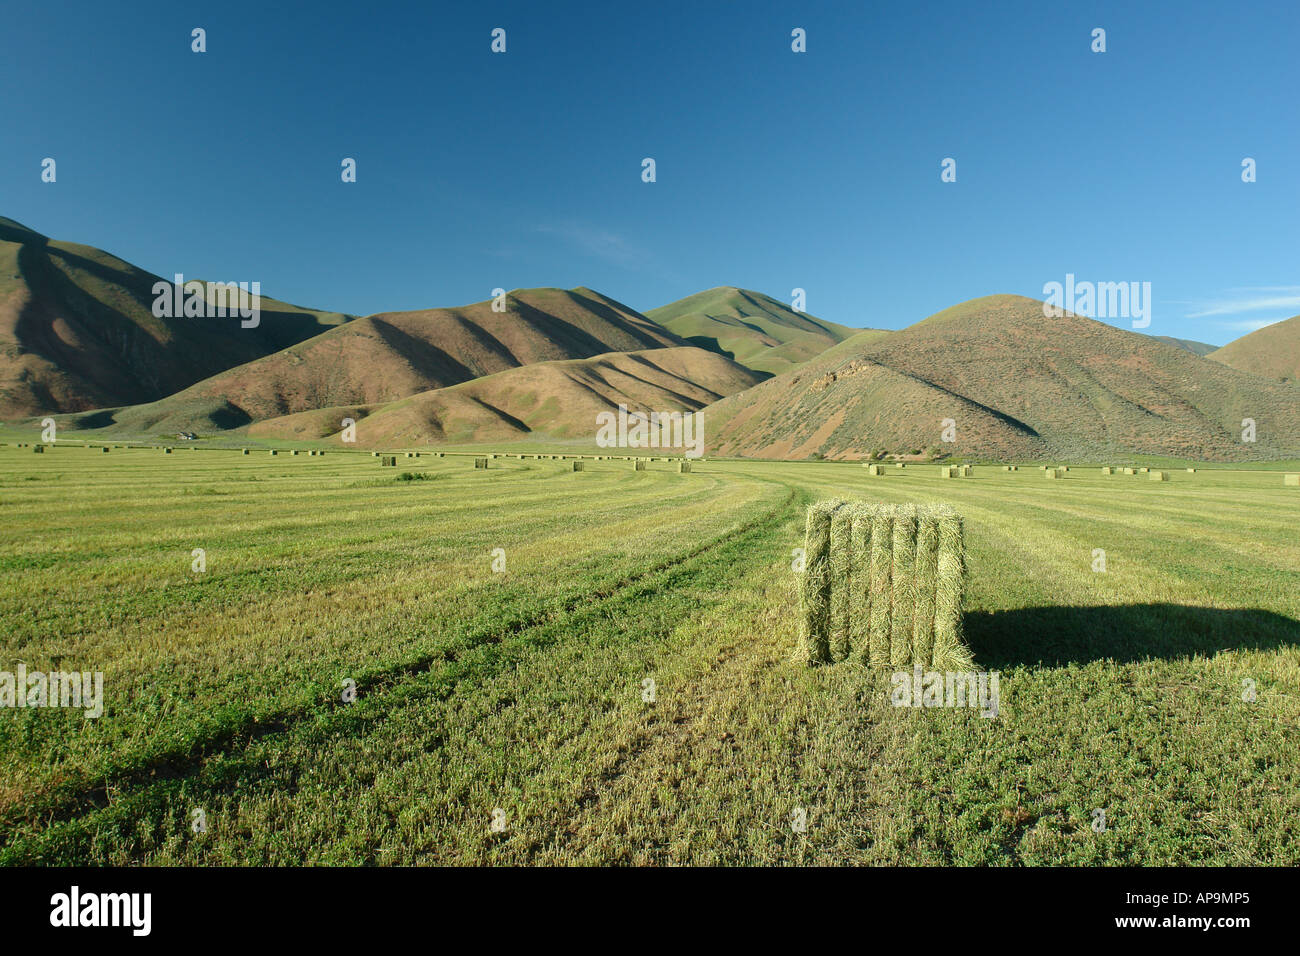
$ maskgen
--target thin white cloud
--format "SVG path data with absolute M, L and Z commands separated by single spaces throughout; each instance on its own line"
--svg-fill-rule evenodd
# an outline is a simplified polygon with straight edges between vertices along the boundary
M 1252 320 L 1243 320 L 1220 322 L 1214 324 L 1219 327 L 1236 331 L 1252 332 L 1284 320 L 1287 317 L 1281 317 L 1277 318 Z
M 648 257 L 641 251 L 632 246 L 625 238 L 613 232 L 598 227 L 576 222 L 566 222 L 561 224 L 536 227 L 538 232 L 555 236 L 569 242 L 590 255 L 623 266 L 645 265 Z
M 1246 312 L 1287 309 L 1293 312 L 1300 312 L 1300 286 L 1274 286 L 1270 287 L 1251 287 L 1228 290 L 1230 294 L 1218 300 L 1199 303 L 1199 310 L 1188 314 L 1187 318 L 1200 318 L 1238 314 Z M 1262 322 L 1258 327 L 1273 323 L 1275 319 Z

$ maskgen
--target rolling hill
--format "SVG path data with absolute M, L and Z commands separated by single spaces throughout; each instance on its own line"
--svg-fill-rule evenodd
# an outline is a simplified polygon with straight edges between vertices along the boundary
M 865 340 L 715 403 L 704 411 L 710 453 L 765 457 L 863 458 L 876 449 L 902 453 L 923 449 L 994 458 L 1053 456 L 1072 460 L 1110 459 L 1140 452 L 1210 460 L 1275 457 L 1300 453 L 1300 389 L 1233 370 L 1161 341 L 1076 315 L 1045 318 L 1041 301 L 1000 294 L 960 304 L 908 328 Z M 1241 443 L 1242 419 L 1257 421 L 1257 442 Z M 956 442 L 941 442 L 942 420 L 956 422 Z
M 160 278 L 100 250 L 87 246 L 52 240 L 12 220 L 0 217 L 0 419 L 154 401 L 213 375 L 311 337 L 350 318 L 342 314 L 304 309 L 262 297 L 259 326 L 242 329 L 239 318 L 157 318 L 152 314 L 153 286 Z
M 529 364 L 588 357 L 609 352 L 684 346 L 685 342 L 635 311 L 590 289 L 542 289 L 515 290 L 505 297 L 505 311 L 494 311 L 490 300 L 463 307 L 377 314 L 357 319 L 275 353 L 218 374 L 158 402 L 83 416 L 78 423 L 83 427 L 113 426 L 123 432 L 228 429 L 317 409 L 377 405 Z
M 1208 357 L 1238 370 L 1293 384 L 1300 383 L 1300 316 L 1296 316 L 1254 331 L 1210 353 Z
M 1154 336 L 1156 339 L 1181 348 L 1194 354 L 1203 357 L 1220 347 L 1198 341 L 1167 336 Z
M 822 320 L 800 312 L 767 295 L 733 287 L 717 287 L 646 312 L 647 316 L 693 344 L 725 355 L 754 370 L 774 374 L 782 373 L 816 356 L 859 331 Z
M 597 414 L 625 405 L 632 411 L 693 411 L 760 381 L 761 376 L 721 355 L 697 347 L 686 346 L 604 354 L 584 359 L 530 364 L 378 406 L 358 405 L 304 412 L 259 423 L 248 429 L 252 436 L 298 439 L 317 439 L 339 432 L 342 417 L 357 419 L 358 445 L 410 446 L 423 443 L 505 441 L 541 434 L 556 439 L 595 438 Z

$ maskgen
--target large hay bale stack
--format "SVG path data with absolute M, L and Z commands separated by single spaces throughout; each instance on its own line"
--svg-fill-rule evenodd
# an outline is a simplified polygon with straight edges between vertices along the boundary
M 1102 475 L 1108 476 L 1113 474 L 1113 468 L 1106 466 L 1102 466 L 1101 471 Z
M 642 459 L 635 459 L 634 462 L 634 471 L 642 471 L 646 470 L 646 462 Z
M 1162 471 L 1150 471 L 1148 475 L 1149 480 L 1154 481 L 1168 481 L 1168 474 Z
M 952 466 L 940 466 L 940 478 L 950 478 L 955 477 L 955 473 L 956 469 Z
M 678 473 L 692 473 L 692 462 L 684 460 L 678 463 Z
M 475 469 L 487 469 L 489 466 L 487 457 L 475 457 L 474 464 Z
M 578 460 L 572 461 L 572 472 L 581 472 L 585 470 L 585 462 Z
M 381 456 L 381 467 L 395 467 L 397 463 L 397 459 L 395 455 L 389 456 Z
M 1300 487 L 1300 474 L 1284 474 L 1284 486 L 1295 486 Z
M 1064 478 L 1064 472 L 1062 469 L 1054 468 L 1050 468 L 1044 471 L 1044 477 L 1051 479 L 1059 479 Z
M 809 663 L 829 663 L 850 658 L 879 667 L 905 668 L 915 664 L 927 669 L 958 670 L 971 666 L 972 658 L 962 636 L 962 614 L 965 574 L 962 518 L 948 506 L 897 505 L 831 500 L 816 503 L 808 508 L 805 547 L 805 569 L 800 586 L 799 660 Z
M 877 464 L 868 464 L 867 466 L 868 474 L 874 476 L 883 475 L 883 467 Z
M 959 468 L 959 477 L 971 477 L 973 473 L 973 467 L 969 465 L 961 465 Z

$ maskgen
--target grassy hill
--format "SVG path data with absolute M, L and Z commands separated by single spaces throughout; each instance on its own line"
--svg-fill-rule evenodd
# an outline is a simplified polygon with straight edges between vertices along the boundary
M 343 416 L 356 419 L 359 445 L 405 446 L 435 442 L 511 441 L 539 432 L 553 438 L 595 438 L 597 413 L 616 409 L 621 402 L 633 411 L 694 411 L 724 396 L 751 386 L 762 376 L 718 354 L 690 346 L 605 354 L 586 359 L 531 364 L 479 378 L 459 385 L 427 391 L 389 404 L 314 410 L 262 422 L 249 428 L 252 436 L 312 440 L 337 433 Z
M 160 278 L 96 248 L 52 240 L 12 220 L 0 217 L 0 419 L 154 401 L 210 376 L 311 337 L 350 318 L 342 314 L 305 309 L 262 297 L 260 325 L 242 329 L 239 318 L 157 318 L 152 314 L 153 286 Z
M 754 370 L 778 374 L 803 363 L 859 331 L 796 312 L 784 303 L 764 294 L 731 287 L 717 287 L 649 311 L 646 315 L 691 343 L 725 355 Z
M 1203 357 L 1219 348 L 1211 344 L 1169 336 L 1155 336 L 1158 340 L 1184 349 L 1196 355 Z
M 1040 301 L 1002 294 L 973 300 L 943 311 L 907 329 L 872 338 L 711 405 L 705 412 L 710 452 L 768 457 L 863 457 L 876 448 L 898 453 L 932 448 L 957 455 L 1105 460 L 1141 452 L 1207 460 L 1233 460 L 1277 457 L 1300 450 L 1300 389 L 1239 372 L 1158 340 L 1075 315 L 1045 318 Z M 1257 421 L 1257 442 L 1240 442 L 1243 418 Z M 942 420 L 956 421 L 956 442 L 941 442 Z
M 123 432 L 227 429 L 303 412 L 347 406 L 373 406 L 533 363 L 582 358 L 609 352 L 681 346 L 686 343 L 630 308 L 588 289 L 567 290 L 544 288 L 510 292 L 504 312 L 493 312 L 490 300 L 463 307 L 387 313 L 360 318 L 275 353 L 231 369 L 154 404 L 84 416 L 80 424 L 92 427 L 110 425 Z
M 1236 369 L 1293 384 L 1300 383 L 1300 316 L 1296 316 L 1252 332 L 1210 353 L 1207 357 Z

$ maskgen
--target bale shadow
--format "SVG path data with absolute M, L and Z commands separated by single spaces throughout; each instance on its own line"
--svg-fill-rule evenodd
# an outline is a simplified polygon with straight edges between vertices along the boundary
M 1057 606 L 966 613 L 964 620 L 966 637 L 978 662 L 992 669 L 1019 665 L 1085 663 L 1097 660 L 1128 662 L 1156 659 L 1181 659 L 1196 655 L 1210 656 L 1221 650 L 1266 650 L 1300 645 L 1300 622 L 1269 610 L 1207 608 L 1169 604 L 1134 604 L 1130 605 L 1077 607 Z

